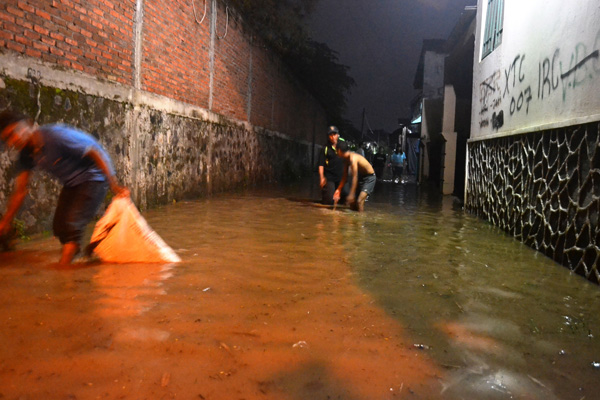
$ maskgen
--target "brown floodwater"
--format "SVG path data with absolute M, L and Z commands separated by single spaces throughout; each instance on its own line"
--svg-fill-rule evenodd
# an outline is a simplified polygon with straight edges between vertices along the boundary
M 280 399 L 284 400 L 341 399 L 354 400 L 409 399 L 599 399 L 600 370 L 600 288 L 527 247 L 487 223 L 464 213 L 448 199 L 412 184 L 379 183 L 361 215 L 339 206 L 335 211 L 309 201 L 318 196 L 311 185 L 222 195 L 197 201 L 185 201 L 143 213 L 148 222 L 184 261 L 178 264 L 103 264 L 80 261 L 68 269 L 55 266 L 60 248 L 52 237 L 19 244 L 16 251 L 0 254 L 0 399 Z

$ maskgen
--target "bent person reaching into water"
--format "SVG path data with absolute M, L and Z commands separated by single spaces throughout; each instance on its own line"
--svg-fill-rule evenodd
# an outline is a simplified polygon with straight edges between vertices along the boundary
M 348 168 L 351 168 L 352 178 L 351 190 L 346 198 L 346 203 L 356 210 L 362 212 L 364 209 L 364 204 L 369 194 L 372 194 L 376 181 L 376 176 L 373 168 L 369 162 L 362 156 L 356 153 L 349 151 L 348 146 L 346 142 L 342 142 L 338 144 L 337 151 L 338 155 L 344 160 L 345 166 L 341 182 L 334 194 L 334 200 L 337 201 L 341 198 L 341 191 L 345 184 L 348 176 Z
M 62 183 L 63 187 L 58 200 L 53 223 L 53 231 L 62 244 L 60 264 L 70 264 L 80 249 L 80 243 L 86 226 L 95 216 L 106 195 L 109 186 L 114 195 L 128 197 L 130 192 L 117 184 L 111 159 L 94 137 L 73 127 L 61 124 L 39 126 L 22 114 L 11 111 L 5 111 L 0 114 L 0 139 L 10 147 L 19 151 L 18 171 L 14 191 L 8 202 L 6 213 L 0 221 L 0 237 L 11 229 L 11 224 L 22 204 L 28 192 L 27 188 L 32 169 L 36 166 L 52 174 Z

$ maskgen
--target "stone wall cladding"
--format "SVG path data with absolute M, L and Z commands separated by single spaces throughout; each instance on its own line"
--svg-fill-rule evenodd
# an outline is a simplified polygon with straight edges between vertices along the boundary
M 203 3 L 196 2 L 196 16 L 189 1 L 143 0 L 143 19 L 136 15 L 136 0 L 6 0 L 0 3 L 0 109 L 13 108 L 23 111 L 40 123 L 66 122 L 97 136 L 113 158 L 119 180 L 131 189 L 133 199 L 141 209 L 185 198 L 201 196 L 267 181 L 292 179 L 310 173 L 315 131 L 327 127 L 323 109 L 288 71 L 281 61 L 244 25 L 241 18 L 219 1 L 215 29 L 211 31 L 211 0 L 207 1 L 208 12 L 202 23 Z M 29 232 L 49 230 L 59 184 L 37 172 L 31 183 L 30 195 L 19 216 Z M 0 151 L 0 212 L 4 209 L 14 181 L 14 163 L 16 154 Z
M 38 123 L 54 123 L 58 121 L 77 126 L 95 136 L 109 152 L 119 173 L 119 179 L 130 183 L 128 168 L 130 164 L 128 148 L 130 142 L 127 126 L 128 114 L 132 111 L 129 105 L 96 96 L 48 87 L 34 83 L 9 79 L 0 75 L 0 82 L 5 87 L 0 92 L 0 110 L 10 105 L 34 117 L 39 109 Z M 34 170 L 29 187 L 29 192 L 18 218 L 24 221 L 27 229 L 33 231 L 50 230 L 57 197 L 61 187 L 57 181 L 48 178 L 44 173 Z M 3 147 L 0 154 L 0 209 L 4 209 L 8 194 L 12 192 L 16 173 L 15 164 L 17 152 L 6 152 Z
M 38 92 L 41 106 L 38 122 L 42 124 L 60 121 L 80 127 L 95 136 L 107 150 L 114 162 L 119 180 L 130 188 L 137 205 L 143 209 L 177 200 L 201 197 L 213 193 L 231 190 L 263 182 L 292 180 L 310 174 L 310 146 L 263 129 L 250 129 L 245 125 L 224 121 L 219 123 L 209 122 L 199 118 L 190 118 L 146 107 L 134 107 L 130 104 L 108 100 L 102 97 L 42 86 L 32 83 L 12 80 L 0 75 L 4 88 L 0 97 L 0 110 L 12 104 L 32 115 L 36 115 Z M 18 218 L 23 221 L 28 232 L 51 230 L 53 211 L 61 186 L 43 173 L 36 170 L 30 181 L 30 192 Z M 16 151 L 0 151 L 0 209 L 4 209 L 8 195 L 14 186 Z
M 467 210 L 503 229 L 521 241 L 581 275 L 600 284 L 598 261 L 600 256 L 600 230 L 599 221 L 600 199 L 600 122 L 588 124 L 469 143 L 469 159 L 467 189 L 465 206 Z

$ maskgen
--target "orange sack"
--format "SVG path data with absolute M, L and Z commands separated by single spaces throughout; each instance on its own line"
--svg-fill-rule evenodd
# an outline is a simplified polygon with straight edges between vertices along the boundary
M 88 249 L 91 254 L 92 250 L 102 261 L 117 263 L 147 263 L 180 262 L 180 258 L 147 223 L 129 197 L 120 197 L 113 200 L 102 217 L 95 226 Z

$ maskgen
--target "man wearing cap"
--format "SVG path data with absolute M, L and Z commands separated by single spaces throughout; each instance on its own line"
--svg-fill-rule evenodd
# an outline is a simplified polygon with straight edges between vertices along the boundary
M 27 188 L 32 169 L 36 166 L 56 176 L 63 185 L 55 212 L 53 224 L 53 232 L 59 239 L 62 245 L 60 264 L 70 264 L 80 248 L 80 243 L 86 226 L 96 214 L 105 197 L 108 187 L 116 196 L 129 196 L 129 190 L 117 184 L 111 159 L 94 137 L 73 127 L 61 124 L 39 126 L 22 114 L 12 111 L 0 112 L 0 138 L 6 145 L 19 151 L 18 174 L 16 178 L 14 191 L 8 202 L 6 213 L 0 221 L 0 237 L 10 230 L 12 221 L 27 195 Z
M 322 193 L 322 203 L 329 205 L 334 203 L 333 195 L 342 178 L 344 165 L 343 161 L 337 154 L 336 147 L 339 139 L 339 132 L 338 128 L 334 126 L 330 126 L 327 131 L 328 143 L 320 154 L 318 168 L 320 179 L 320 186 Z M 345 198 L 345 193 L 341 193 L 342 198 Z

